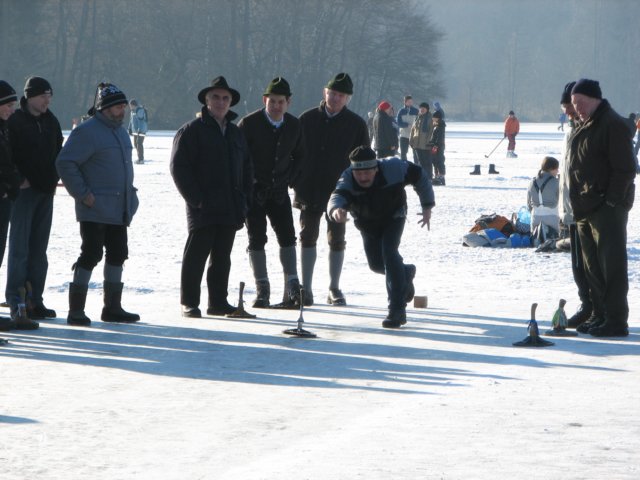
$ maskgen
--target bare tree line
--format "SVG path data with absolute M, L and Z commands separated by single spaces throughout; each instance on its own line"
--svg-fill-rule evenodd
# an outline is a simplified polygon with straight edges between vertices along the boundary
M 20 90 L 26 77 L 33 74 L 48 77 L 54 88 L 53 110 L 66 126 L 72 117 L 79 117 L 92 105 L 96 83 L 107 80 L 115 83 L 131 98 L 139 98 L 149 110 L 153 128 L 175 129 L 193 116 L 199 106 L 195 95 L 215 76 L 222 75 L 242 94 L 241 104 L 235 107 L 240 115 L 259 107 L 263 90 L 272 77 L 282 75 L 290 82 L 294 95 L 293 112 L 298 113 L 319 103 L 323 86 L 336 73 L 346 71 L 353 77 L 355 89 L 350 108 L 363 115 L 385 97 L 398 104 L 403 94 L 410 92 L 418 99 L 431 100 L 444 95 L 439 69 L 438 45 L 442 34 L 414 0 L 327 0 L 321 1 L 277 0 L 150 0 L 102 2 L 98 0 L 0 0 L 0 44 L 4 78 Z

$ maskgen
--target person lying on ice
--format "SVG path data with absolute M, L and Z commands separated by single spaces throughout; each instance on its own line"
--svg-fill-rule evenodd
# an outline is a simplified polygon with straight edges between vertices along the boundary
M 422 167 L 396 157 L 378 161 L 375 153 L 369 146 L 359 146 L 351 152 L 349 157 L 351 164 L 342 174 L 330 198 L 327 208 L 327 213 L 332 221 L 342 223 L 347 221 L 347 211 L 351 212 L 355 225 L 361 234 L 368 263 L 372 271 L 385 275 L 388 298 L 388 315 L 381 325 L 385 328 L 398 328 L 406 323 L 406 304 L 412 299 L 415 292 L 413 282 L 416 272 L 415 265 L 405 265 L 398 250 L 406 219 L 407 207 L 405 185 L 412 184 L 419 197 L 422 208 L 421 218 L 418 223 L 430 229 L 431 210 L 436 205 L 431 181 Z

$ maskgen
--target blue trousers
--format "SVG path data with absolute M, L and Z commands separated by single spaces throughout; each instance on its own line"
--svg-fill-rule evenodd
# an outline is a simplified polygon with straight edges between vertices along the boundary
M 406 269 L 399 251 L 399 247 L 405 223 L 405 218 L 394 218 L 384 225 L 373 227 L 368 226 L 360 231 L 363 240 L 365 252 L 370 269 L 377 273 L 385 275 L 386 286 L 388 298 L 389 311 L 405 311 L 406 307 L 405 297 L 408 284 L 406 274 Z
M 5 294 L 7 303 L 14 306 L 18 303 L 18 289 L 24 286 L 27 281 L 31 283 L 33 290 L 32 302 L 36 305 L 40 305 L 44 302 L 42 298 L 48 269 L 47 251 L 52 222 L 53 206 L 53 195 L 40 192 L 30 187 L 20 190 L 18 197 L 14 202 L 11 214 L 9 240 L 7 282 Z

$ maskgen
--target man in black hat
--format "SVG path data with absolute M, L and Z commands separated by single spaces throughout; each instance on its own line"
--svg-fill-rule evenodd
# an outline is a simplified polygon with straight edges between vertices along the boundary
M 30 284 L 31 293 L 28 302 L 28 315 L 31 320 L 56 317 L 56 312 L 44 306 L 43 295 L 48 268 L 47 249 L 51 229 L 53 210 L 53 199 L 59 178 L 55 166 L 55 159 L 62 146 L 63 138 L 59 121 L 49 109 L 52 96 L 52 87 L 46 79 L 34 76 L 27 79 L 24 89 L 24 95 L 20 100 L 20 107 L 8 121 L 8 126 L 14 162 L 21 176 L 20 190 L 13 206 L 9 242 L 6 300 L 14 317 L 18 315 L 18 304 L 21 303 L 19 290 Z
M 297 271 L 296 248 L 296 237 L 288 188 L 292 183 L 304 153 L 303 146 L 302 128 L 298 119 L 287 112 L 291 101 L 291 93 L 289 83 L 282 77 L 276 77 L 269 83 L 262 97 L 264 107 L 242 118 L 238 124 L 245 136 L 250 150 L 254 171 L 253 198 L 247 215 L 246 222 L 249 243 L 248 248 L 249 258 L 256 284 L 256 298 L 252 306 L 259 308 L 270 307 L 270 284 L 267 269 L 265 246 L 267 239 L 267 217 L 275 233 L 280 248 L 279 255 L 284 275 L 284 290 L 282 307 L 299 306 L 300 286 Z
M 327 302 L 332 305 L 346 305 L 345 297 L 339 287 L 340 276 L 344 259 L 345 241 L 345 224 L 330 221 L 325 212 L 329 197 L 342 171 L 349 166 L 349 153 L 359 145 L 369 145 L 370 141 L 366 123 L 361 117 L 348 109 L 347 105 L 353 92 L 353 82 L 347 73 L 339 73 L 324 87 L 324 98 L 319 106 L 306 111 L 300 116 L 305 141 L 306 153 L 300 171 L 293 185 L 295 192 L 294 207 L 300 209 L 300 231 L 302 282 L 305 289 L 305 305 L 313 305 L 312 280 L 317 255 L 316 248 L 321 218 L 324 214 L 327 222 L 327 237 L 329 245 L 329 266 L 330 282 Z
M 422 207 L 422 217 L 418 222 L 423 226 L 430 227 L 431 210 L 435 205 L 433 188 L 426 172 L 420 166 L 398 158 L 390 158 L 383 161 L 376 160 L 376 153 L 369 146 L 359 146 L 350 153 L 351 166 L 343 172 L 328 203 L 327 213 L 335 223 L 345 224 L 347 217 L 347 210 L 351 212 L 355 225 L 361 233 L 369 266 L 372 271 L 385 275 L 388 298 L 388 315 L 381 325 L 385 328 L 397 328 L 406 323 L 406 305 L 414 296 L 413 280 L 417 268 L 413 265 L 405 265 L 402 257 L 398 251 L 406 219 L 407 209 L 405 186 L 411 184 L 419 196 Z
M 607 100 L 602 98 L 599 82 L 582 78 L 572 87 L 571 96 L 573 105 L 581 121 L 570 140 L 569 193 L 582 249 L 586 275 L 591 288 L 592 316 L 578 329 L 597 337 L 620 337 L 628 335 L 628 276 L 626 247 L 628 214 L 633 205 L 635 189 L 635 164 L 630 133 L 623 118 L 614 111 Z
M 200 303 L 200 287 L 205 265 L 209 257 L 209 265 L 207 270 L 208 302 L 207 314 L 212 315 L 225 315 L 235 310 L 227 301 L 231 256 L 236 231 L 242 228 L 245 219 L 252 188 L 253 174 L 249 151 L 244 134 L 232 121 L 238 116 L 229 109 L 240 100 L 239 92 L 229 87 L 225 78 L 220 75 L 198 93 L 198 100 L 203 104 L 200 117 L 183 125 L 175 135 L 170 166 L 173 179 L 186 204 L 189 235 L 184 250 L 181 277 L 181 300 L 183 317 L 201 318 Z
M 121 307 L 123 265 L 128 257 L 128 228 L 138 208 L 138 197 L 133 183 L 132 144 L 123 124 L 127 106 L 127 97 L 116 85 L 101 82 L 97 87 L 94 105 L 89 112 L 91 118 L 74 128 L 55 162 L 66 189 L 75 201 L 76 217 L 80 225 L 81 242 L 81 252 L 73 267 L 74 272 L 73 279 L 69 286 L 69 310 L 66 323 L 76 326 L 89 326 L 91 321 L 84 311 L 90 278 L 94 269 L 104 256 L 103 306 L 101 319 L 106 322 L 132 323 L 140 320 L 140 315 L 126 311 Z

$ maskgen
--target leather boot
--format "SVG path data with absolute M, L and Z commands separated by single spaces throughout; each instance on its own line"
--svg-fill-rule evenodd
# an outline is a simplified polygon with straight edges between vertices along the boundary
M 262 280 L 257 282 L 256 283 L 256 297 L 252 305 L 254 309 L 255 308 L 268 308 L 270 305 L 270 282 L 267 280 Z
M 86 286 L 70 283 L 69 288 L 69 310 L 67 320 L 67 324 L 75 326 L 88 326 L 91 324 L 91 320 L 86 316 L 84 311 L 85 307 L 88 287 Z
M 119 283 L 104 281 L 104 306 L 102 312 L 101 319 L 106 322 L 132 323 L 140 320 L 140 316 L 136 314 L 127 312 L 121 307 L 121 297 L 123 289 L 123 283 L 117 282 Z

